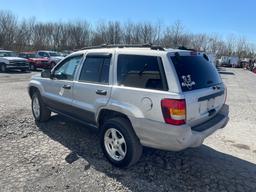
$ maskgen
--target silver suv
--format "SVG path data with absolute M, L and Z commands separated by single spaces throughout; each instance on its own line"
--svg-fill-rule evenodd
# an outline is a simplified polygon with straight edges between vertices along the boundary
M 201 145 L 206 137 L 218 129 L 224 127 L 228 121 L 228 107 L 224 105 L 227 93 L 224 85 L 215 67 L 210 62 L 206 54 L 191 50 L 165 49 L 155 46 L 124 46 L 106 46 L 89 48 L 73 53 L 60 62 L 50 71 L 44 71 L 39 75 L 33 77 L 29 84 L 29 94 L 32 99 L 32 112 L 36 121 L 43 122 L 50 118 L 51 112 L 55 112 L 83 123 L 98 128 L 100 132 L 100 141 L 103 152 L 109 161 L 117 167 L 127 167 L 137 162 L 141 155 L 143 146 L 166 150 L 177 151 L 190 147 L 196 147 Z

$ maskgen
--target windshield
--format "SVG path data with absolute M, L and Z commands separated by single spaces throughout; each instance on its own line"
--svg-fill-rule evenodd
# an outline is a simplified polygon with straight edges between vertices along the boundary
M 38 56 L 34 53 L 22 53 L 18 55 L 23 58 L 28 58 L 26 59 L 31 58 L 38 58 Z
M 175 55 L 177 56 L 172 56 L 171 59 L 173 63 L 177 73 L 180 83 L 183 92 L 209 87 L 221 83 L 221 80 L 219 75 L 214 65 L 211 64 L 205 57 L 199 56 L 181 56 Z
M 28 54 L 26 54 L 26 57 L 29 58 L 37 58 L 36 54 L 32 53 Z
M 14 52 L 0 52 L 0 57 L 15 57 L 18 55 Z
M 50 56 L 54 56 L 53 57 L 57 56 L 61 56 L 59 53 L 55 52 L 49 52 Z

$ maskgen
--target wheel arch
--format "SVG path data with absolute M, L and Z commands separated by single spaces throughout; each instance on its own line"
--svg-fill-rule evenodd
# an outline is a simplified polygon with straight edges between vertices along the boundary
M 96 121 L 99 128 L 101 127 L 104 121 L 104 120 L 113 118 L 117 117 L 121 117 L 126 119 L 129 120 L 130 124 L 131 122 L 127 114 L 122 113 L 112 109 L 104 108 L 100 110 L 97 116 L 97 117 Z
M 40 82 L 33 80 L 31 80 L 28 87 L 28 92 L 31 99 L 33 94 L 35 91 L 38 91 L 42 96 L 43 92 L 43 87 L 42 87 Z
M 100 130 L 102 126 L 104 122 L 104 121 L 109 119 L 118 117 L 127 119 L 129 122 L 133 130 L 138 137 L 140 136 L 138 135 L 140 135 L 138 131 L 134 125 L 133 120 L 132 122 L 133 116 L 129 116 L 132 114 L 117 111 L 117 110 L 106 108 L 104 108 L 100 110 L 97 116 L 96 122 L 97 124 L 97 128 L 98 126 Z

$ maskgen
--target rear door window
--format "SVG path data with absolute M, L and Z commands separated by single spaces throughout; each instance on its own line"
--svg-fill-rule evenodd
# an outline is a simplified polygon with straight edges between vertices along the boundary
M 109 70 L 110 66 L 111 56 L 104 56 L 98 55 L 100 56 L 87 56 L 87 57 L 84 63 L 80 74 L 79 81 L 86 82 L 99 83 L 108 84 L 109 82 Z
M 178 54 L 174 55 L 176 56 L 171 56 L 171 59 L 173 63 L 177 73 L 181 87 L 183 92 L 190 91 L 198 89 L 205 88 L 219 84 L 221 81 L 220 77 L 214 65 L 211 64 L 207 59 L 208 58 L 199 55 L 197 56 L 181 56 Z
M 118 56 L 117 75 L 117 81 L 119 85 L 123 86 L 141 88 L 148 89 L 163 90 L 167 90 L 167 85 L 164 73 L 162 62 L 160 57 L 154 56 L 131 55 L 126 55 L 122 54 Z

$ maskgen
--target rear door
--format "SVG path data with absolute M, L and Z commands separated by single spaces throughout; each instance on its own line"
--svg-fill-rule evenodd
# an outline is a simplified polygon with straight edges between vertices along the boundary
M 96 124 L 96 116 L 97 110 L 99 110 L 102 106 L 106 105 L 110 97 L 111 91 L 111 87 L 110 83 L 111 79 L 109 75 L 111 66 L 112 55 L 109 53 L 90 53 L 86 55 L 86 58 L 81 68 L 79 77 L 78 78 L 74 85 L 74 93 L 73 91 L 74 100 L 73 104 L 76 109 L 75 114 L 76 117 L 85 121 L 92 124 Z
M 177 74 L 181 89 L 186 100 L 186 111 L 187 123 L 192 126 L 194 126 L 208 120 L 216 115 L 223 105 L 225 101 L 225 97 L 226 91 L 224 86 L 215 66 L 210 63 L 208 58 L 205 54 L 192 52 L 185 52 L 177 53 L 173 53 L 170 57 L 175 69 L 176 69 Z

